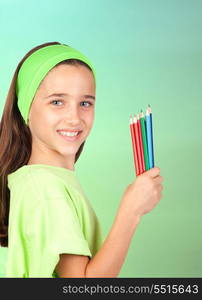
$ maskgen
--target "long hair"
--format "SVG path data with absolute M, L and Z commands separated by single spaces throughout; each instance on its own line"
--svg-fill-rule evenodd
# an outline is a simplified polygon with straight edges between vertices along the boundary
M 0 125 L 0 246 L 4 247 L 8 247 L 8 232 L 10 197 L 10 192 L 8 186 L 7 178 L 8 174 L 27 164 L 31 155 L 32 147 L 32 136 L 29 128 L 22 117 L 17 105 L 16 82 L 19 70 L 24 61 L 34 52 L 39 49 L 46 46 L 62 44 L 58 42 L 48 42 L 32 48 L 23 58 L 19 63 L 14 73 L 7 96 L 1 120 Z M 82 61 L 75 59 L 68 59 L 58 63 L 55 67 L 62 64 L 81 65 L 85 66 L 92 71 L 90 67 Z M 85 142 L 85 140 L 81 145 L 75 156 L 75 164 L 78 159 L 83 149 Z

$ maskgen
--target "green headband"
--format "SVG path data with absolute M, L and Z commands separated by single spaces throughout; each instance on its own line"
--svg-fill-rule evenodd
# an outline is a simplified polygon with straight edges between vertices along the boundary
M 22 116 L 24 119 L 26 124 L 28 124 L 28 119 L 30 107 L 38 87 L 39 87 L 40 83 L 49 71 L 58 63 L 64 60 L 69 59 L 78 59 L 86 63 L 93 70 L 94 78 L 96 79 L 95 69 L 89 59 L 80 52 L 73 48 L 69 46 L 62 44 L 56 44 L 43 47 L 32 53 L 23 63 L 18 73 L 16 85 L 16 94 L 18 98 L 18 102 L 17 104 Z

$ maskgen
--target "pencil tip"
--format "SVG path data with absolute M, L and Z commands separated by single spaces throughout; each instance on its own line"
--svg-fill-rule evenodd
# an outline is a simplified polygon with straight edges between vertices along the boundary
M 133 120 L 136 124 L 137 122 L 137 117 L 134 113 L 134 117 Z
M 130 114 L 130 124 L 133 124 L 133 121 L 132 114 Z

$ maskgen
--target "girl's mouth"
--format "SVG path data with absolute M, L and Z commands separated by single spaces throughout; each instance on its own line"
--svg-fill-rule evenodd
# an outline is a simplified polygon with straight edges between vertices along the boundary
M 57 132 L 61 137 L 62 138 L 67 141 L 74 141 L 78 140 L 82 132 L 82 131 L 77 132 L 77 134 L 75 133 L 70 133 L 72 134 L 76 134 L 76 135 L 70 136 L 60 131 L 57 131 Z

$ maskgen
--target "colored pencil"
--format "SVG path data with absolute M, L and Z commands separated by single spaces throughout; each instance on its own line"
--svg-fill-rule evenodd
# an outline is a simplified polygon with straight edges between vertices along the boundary
M 149 107 L 147 107 L 146 112 L 146 125 L 147 141 L 148 148 L 149 164 L 149 168 L 153 168 L 153 161 L 152 157 L 153 159 L 152 148 L 153 148 L 152 145 L 152 131 L 151 116 Z
M 154 167 L 154 150 L 153 135 L 152 112 L 151 107 L 148 103 L 148 105 L 146 109 L 146 113 L 145 117 L 144 114 L 142 110 L 141 110 L 140 114 L 134 115 L 134 117 L 133 118 L 130 114 L 130 129 L 132 141 L 133 152 L 136 175 L 137 176 Z
M 154 147 L 153 144 L 154 146 L 153 137 L 153 128 L 152 113 L 151 107 L 149 104 L 148 106 L 150 114 L 151 129 L 151 140 L 152 154 L 152 169 L 154 166 Z
M 141 129 L 142 133 L 143 147 L 144 156 L 145 168 L 146 171 L 149 170 L 149 161 L 147 145 L 147 143 L 146 128 L 144 114 L 142 110 L 141 109 L 140 117 Z
M 139 139 L 138 126 L 138 122 L 137 117 L 138 116 L 134 115 L 133 122 L 133 129 L 135 134 L 137 149 L 136 147 L 137 151 L 137 158 L 139 169 L 139 173 L 138 175 L 142 173 L 141 158 L 140 142 Z
M 136 174 L 137 177 L 139 174 L 139 166 L 137 154 L 137 146 L 135 132 L 133 126 L 133 122 L 132 115 L 130 115 L 130 129 L 132 141 L 133 154 L 134 158 L 134 162 Z
M 141 173 L 145 172 L 145 168 L 144 155 L 143 147 L 142 134 L 140 120 L 139 114 L 137 114 L 138 130 L 138 134 L 140 146 L 140 167 L 141 165 L 140 173 L 143 174 Z

